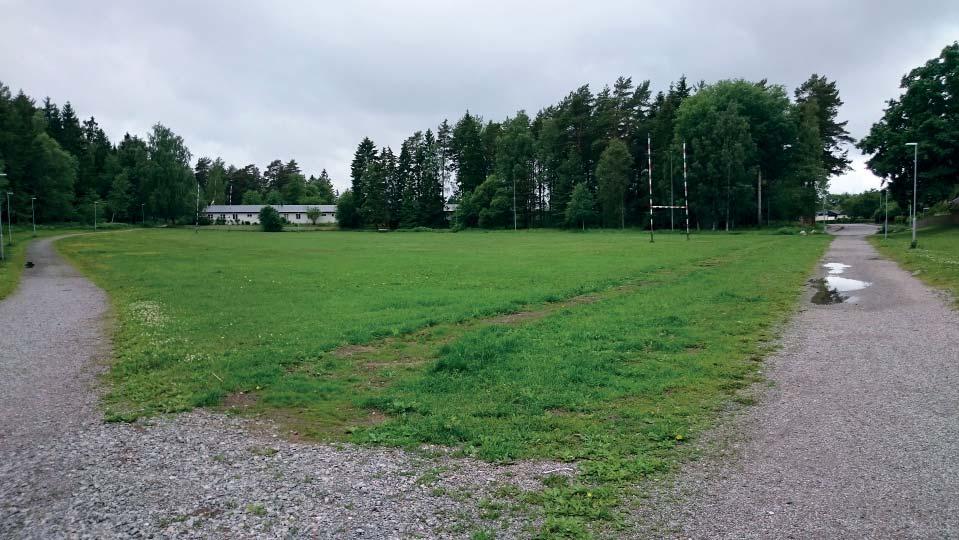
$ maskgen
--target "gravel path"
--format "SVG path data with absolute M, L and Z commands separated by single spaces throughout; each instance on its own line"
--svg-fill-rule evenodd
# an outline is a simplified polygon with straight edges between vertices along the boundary
M 139 537 L 256 538 L 426 538 L 469 537 L 472 532 L 494 527 L 500 536 L 525 536 L 523 519 L 485 522 L 478 513 L 478 501 L 506 482 L 525 489 L 542 489 L 541 478 L 550 473 L 572 473 L 567 466 L 531 461 L 504 467 L 445 455 L 339 445 L 315 445 L 290 442 L 277 437 L 270 426 L 203 411 L 134 424 L 103 424 L 97 408 L 95 387 L 99 359 L 109 356 L 105 327 L 108 312 L 106 296 L 61 259 L 49 239 L 33 242 L 26 257 L 37 266 L 25 270 L 18 291 L 0 303 L 0 508 L 0 538 L 116 538 Z
M 639 514 L 641 521 L 660 524 L 647 535 L 691 538 L 959 538 L 959 316 L 942 294 L 932 291 L 891 261 L 882 259 L 863 237 L 876 229 L 865 226 L 845 226 L 837 235 L 823 262 L 850 265 L 835 276 L 871 282 L 867 288 L 847 293 L 848 301 L 830 305 L 807 304 L 786 330 L 782 350 L 766 364 L 765 374 L 772 383 L 758 403 L 715 432 L 705 458 L 686 467 L 674 484 L 655 496 Z

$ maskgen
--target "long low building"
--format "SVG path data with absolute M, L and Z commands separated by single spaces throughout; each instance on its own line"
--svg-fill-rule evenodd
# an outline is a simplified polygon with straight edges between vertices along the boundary
M 231 225 L 246 224 L 259 224 L 259 212 L 265 205 L 210 205 L 205 208 L 203 212 L 206 217 L 214 222 L 224 222 Z M 278 211 L 280 215 L 290 223 L 297 224 L 313 224 L 307 216 L 308 209 L 317 207 L 321 213 L 316 223 L 321 224 L 336 223 L 336 205 L 270 205 Z M 459 204 L 447 203 L 444 207 L 444 212 L 448 220 L 456 210 Z
M 215 222 L 225 222 L 229 224 L 259 224 L 259 212 L 265 205 L 210 205 L 204 209 L 205 216 Z M 269 205 L 277 210 L 280 215 L 290 223 L 299 224 L 313 224 L 307 216 L 308 209 L 313 208 L 319 209 L 320 213 L 317 223 L 335 223 L 336 205 Z

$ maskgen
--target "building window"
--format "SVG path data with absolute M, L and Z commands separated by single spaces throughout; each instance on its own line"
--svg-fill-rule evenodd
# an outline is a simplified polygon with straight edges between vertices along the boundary
M 238 216 L 237 214 L 233 214 L 233 216 L 232 216 L 234 221 L 238 220 Z
M 248 218 L 253 216 L 251 215 L 253 214 L 249 214 L 248 212 L 247 216 Z
M 301 216 L 298 212 L 295 216 L 296 219 L 299 220 Z

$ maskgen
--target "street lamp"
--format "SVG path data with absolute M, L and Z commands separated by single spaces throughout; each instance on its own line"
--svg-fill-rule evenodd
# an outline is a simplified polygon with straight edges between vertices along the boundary
M 9 244 L 12 246 L 14 243 L 14 238 L 12 232 L 12 227 L 10 201 L 10 197 L 14 194 L 8 191 L 6 194 L 7 196 L 8 226 L 9 240 Z
M 34 202 L 36 198 L 37 197 L 31 197 L 31 218 L 32 222 L 33 234 L 34 238 L 36 236 L 35 213 L 35 206 Z
M 912 146 L 914 150 L 914 179 L 913 194 L 912 217 L 912 237 L 911 248 L 916 248 L 917 246 L 916 230 L 917 222 L 916 210 L 917 200 L 917 158 L 918 142 L 910 142 L 905 144 L 907 146 Z
M 94 226 L 94 231 L 98 230 L 97 229 L 97 207 L 98 201 L 94 201 L 93 203 L 94 209 L 94 218 L 93 222 Z
M 885 186 L 882 191 L 884 198 L 884 240 L 888 239 L 888 192 Z
M 5 261 L 4 247 L 2 227 L 2 205 L 0 205 L 0 260 Z M 7 173 L 0 173 L 0 177 L 7 177 Z

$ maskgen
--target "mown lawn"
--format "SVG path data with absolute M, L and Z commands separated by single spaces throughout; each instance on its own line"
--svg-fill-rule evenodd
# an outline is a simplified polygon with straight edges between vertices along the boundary
M 880 233 L 869 238 L 880 252 L 896 261 L 908 271 L 918 272 L 918 277 L 930 285 L 950 292 L 959 306 L 959 226 L 942 226 L 931 228 L 917 230 L 918 247 L 910 250 L 911 229 L 889 234 L 888 239 L 884 239 Z
M 60 248 L 110 293 L 120 319 L 106 413 L 113 419 L 217 405 L 242 393 L 255 411 L 272 414 L 306 437 L 406 446 L 430 443 L 455 447 L 465 454 L 491 460 L 539 458 L 578 462 L 583 473 L 575 482 L 556 481 L 535 496 L 506 496 L 509 504 L 529 504 L 543 513 L 543 536 L 585 536 L 596 522 L 614 521 L 623 490 L 647 474 L 668 469 L 736 391 L 755 380 L 755 370 L 779 324 L 786 319 L 807 276 L 829 243 L 827 238 L 759 234 L 661 235 L 653 245 L 642 232 L 348 233 L 280 234 L 179 230 L 152 230 L 100 237 L 81 237 L 61 240 Z

